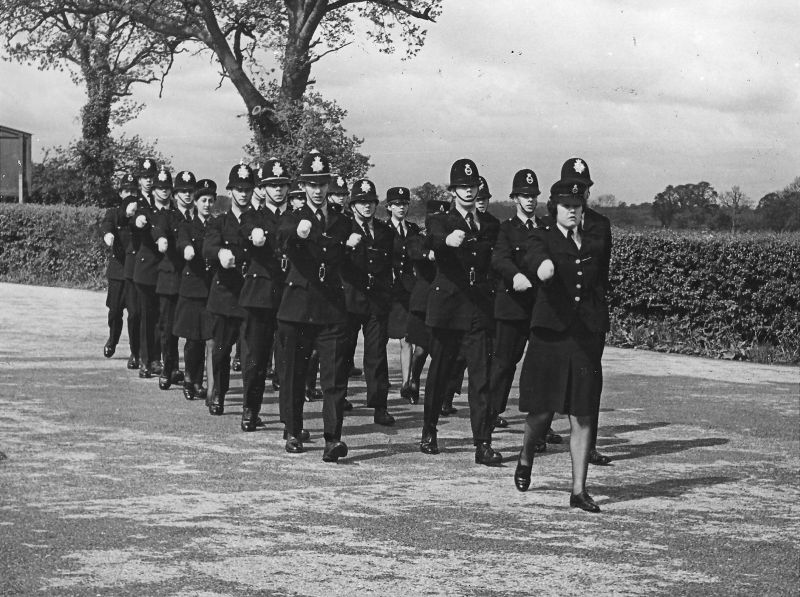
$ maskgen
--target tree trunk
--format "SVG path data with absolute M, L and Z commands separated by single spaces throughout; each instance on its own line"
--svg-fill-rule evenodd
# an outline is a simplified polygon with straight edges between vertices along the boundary
M 110 136 L 110 118 L 114 95 L 113 78 L 107 69 L 98 70 L 84 69 L 88 99 L 81 111 L 82 125 L 82 138 L 77 145 L 79 162 L 86 202 L 104 207 L 114 196 L 113 178 L 114 174 L 114 165 L 112 142 Z

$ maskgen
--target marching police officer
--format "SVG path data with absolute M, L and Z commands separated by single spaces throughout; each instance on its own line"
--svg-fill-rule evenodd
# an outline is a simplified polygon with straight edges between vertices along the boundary
M 272 351 L 276 328 L 276 316 L 283 289 L 287 259 L 278 244 L 277 232 L 289 189 L 290 180 L 288 172 L 282 161 L 271 157 L 257 172 L 257 187 L 263 190 L 265 201 L 259 207 L 243 214 L 241 230 L 242 242 L 248 249 L 250 259 L 239 298 L 239 305 L 246 312 L 241 334 L 243 365 L 243 409 L 241 427 L 246 432 L 255 431 L 264 395 L 268 362 Z
M 352 216 L 346 263 L 342 270 L 350 345 L 346 361 L 352 362 L 355 352 L 358 332 L 362 331 L 364 339 L 363 365 L 366 379 L 367 395 L 367 406 L 374 409 L 374 422 L 388 427 L 394 424 L 394 417 L 387 412 L 387 403 L 389 386 L 387 353 L 389 312 L 391 303 L 393 234 L 386 224 L 374 218 L 378 200 L 374 184 L 369 179 L 361 179 L 353 182 L 349 204 Z
M 341 439 L 344 400 L 347 387 L 347 372 L 344 367 L 347 348 L 345 298 L 339 271 L 345 261 L 345 247 L 349 239 L 352 244 L 351 222 L 345 217 L 328 208 L 326 196 L 330 179 L 329 159 L 315 151 L 304 156 L 298 183 L 307 197 L 307 204 L 283 218 L 279 228 L 279 243 L 289 259 L 289 267 L 283 295 L 278 312 L 278 341 L 281 347 L 278 370 L 281 381 L 279 398 L 281 420 L 285 424 L 286 452 L 302 453 L 304 391 L 309 357 L 315 345 L 319 353 L 320 377 L 324 398 L 323 413 L 325 446 L 322 461 L 333 462 L 347 455 L 347 446 Z
M 601 239 L 605 249 L 602 255 L 601 262 L 602 268 L 600 286 L 606 296 L 610 291 L 609 276 L 612 246 L 612 237 L 610 219 L 585 205 L 580 229 L 583 235 Z M 586 197 L 587 203 L 590 192 L 590 187 L 594 184 L 591 178 L 588 165 L 582 158 L 574 157 L 565 161 L 561 170 L 561 178 L 566 182 L 577 182 L 586 185 Z M 598 430 L 601 392 L 602 394 L 602 369 L 595 407 L 592 418 L 592 432 L 589 456 L 589 464 L 604 466 L 611 464 L 611 458 L 599 452 L 596 448 L 596 442 Z M 605 333 L 602 333 L 601 356 L 605 345 Z
M 491 447 L 492 424 L 489 386 L 490 330 L 492 326 L 491 254 L 499 228 L 489 219 L 474 208 L 479 184 L 477 165 L 470 159 L 458 159 L 451 167 L 449 189 L 456 202 L 451 212 L 431 217 L 429 235 L 437 266 L 437 273 L 431 287 L 425 323 L 431 328 L 431 362 L 425 388 L 424 424 L 420 449 L 423 453 L 438 454 L 437 425 L 443 399 L 456 357 L 460 354 L 466 359 L 469 377 L 468 394 L 476 464 L 499 465 L 503 457 Z
M 107 298 L 109 337 L 103 348 L 104 357 L 109 358 L 113 356 L 122 331 L 123 310 L 127 311 L 127 325 L 131 358 L 138 354 L 139 349 L 138 342 L 138 306 L 136 300 L 131 301 L 129 295 L 126 280 L 126 248 L 130 240 L 130 231 L 128 227 L 126 212 L 127 205 L 138 187 L 135 177 L 130 173 L 125 173 L 120 182 L 118 202 L 107 209 L 100 227 L 104 242 L 110 250 L 106 272 L 108 283 Z
M 213 318 L 213 332 L 214 348 L 212 354 L 213 389 L 209 394 L 207 401 L 209 413 L 213 415 L 224 415 L 224 400 L 229 389 L 231 365 L 231 351 L 237 339 L 245 312 L 239 305 L 239 297 L 249 256 L 248 248 L 241 238 L 240 229 L 244 215 L 251 207 L 251 199 L 253 188 L 253 172 L 249 166 L 242 163 L 231 168 L 226 186 L 231 200 L 230 208 L 224 213 L 212 219 L 207 229 L 203 249 L 203 255 L 216 271 L 209 292 L 207 307 Z
M 340 175 L 332 175 L 328 191 L 328 204 L 329 208 L 340 213 L 350 216 L 351 212 L 347 207 L 347 203 L 350 193 L 346 180 Z

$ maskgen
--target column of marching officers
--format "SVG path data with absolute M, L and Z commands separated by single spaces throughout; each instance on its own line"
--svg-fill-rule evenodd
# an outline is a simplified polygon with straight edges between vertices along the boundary
M 403 397 L 414 405 L 419 401 L 422 368 L 429 357 L 420 452 L 438 455 L 438 418 L 455 413 L 451 402 L 467 370 L 469 412 L 477 464 L 500 465 L 503 456 L 492 447 L 493 429 L 509 425 L 504 416 L 518 362 L 525 356 L 520 375 L 520 410 L 526 413 L 524 438 L 513 478 L 520 492 L 529 488 L 534 454 L 563 439 L 550 428 L 554 412 L 569 415 L 572 470 L 571 506 L 595 513 L 600 509 L 584 488 L 588 464 L 605 465 L 611 461 L 595 449 L 602 379 L 601 359 L 608 323 L 606 300 L 612 236 L 608 220 L 586 206 L 592 182 L 587 164 L 580 158 L 567 159 L 550 191 L 545 218 L 534 216 L 540 191 L 535 171 L 522 168 L 513 177 L 510 195 L 517 213 L 502 223 L 486 211 L 490 189 L 471 159 L 459 159 L 451 166 L 449 186 L 452 202 L 428 200 L 424 230 L 407 219 L 410 189 L 397 186 L 386 191 L 387 222 L 375 218 L 379 195 L 370 179 L 355 180 L 350 189 L 340 176 L 332 175 L 327 157 L 315 151 L 306 155 L 295 183 L 284 163 L 273 157 L 254 170 L 242 162 L 231 169 L 227 185 L 231 207 L 213 218 L 210 211 L 217 195 L 216 183 L 183 170 L 175 175 L 146 157 L 121 180 L 119 201 L 107 211 L 101 230 L 110 251 L 107 296 L 109 335 L 103 355 L 114 355 L 126 310 L 130 355 L 127 365 L 143 378 L 157 377 L 161 390 L 180 385 L 187 400 L 204 399 L 210 415 L 224 414 L 234 348 L 240 346 L 243 391 L 241 429 L 247 433 L 265 425 L 259 415 L 272 362 L 286 452 L 301 453 L 310 436 L 304 425 L 304 405 L 320 394 L 314 386 L 318 370 L 323 406 L 324 462 L 335 462 L 349 453 L 342 436 L 343 412 L 352 407 L 346 397 L 358 336 L 362 332 L 366 401 L 377 425 L 390 426 L 396 421 L 387 408 L 389 389 L 387 349 L 390 338 L 399 340 Z M 179 370 L 178 338 L 184 338 L 184 371 Z

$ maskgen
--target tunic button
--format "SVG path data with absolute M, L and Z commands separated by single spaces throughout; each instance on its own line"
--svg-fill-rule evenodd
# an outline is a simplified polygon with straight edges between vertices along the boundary
M 578 296 L 576 296 L 574 300 L 576 301 L 574 302 L 578 302 L 580 301 L 580 297 Z
M 576 259 L 575 262 L 576 264 L 580 264 L 580 259 Z
M 326 250 L 326 247 L 323 247 L 322 250 L 324 252 L 326 252 L 327 248 Z
M 579 289 L 581 288 L 581 284 L 579 282 L 577 285 L 576 283 L 576 288 Z
M 578 276 L 582 276 L 583 275 L 582 271 L 578 271 L 577 274 Z

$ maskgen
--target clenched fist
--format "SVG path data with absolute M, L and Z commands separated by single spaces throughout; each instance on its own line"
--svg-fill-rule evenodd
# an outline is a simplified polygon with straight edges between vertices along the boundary
M 160 253 L 166 253 L 168 248 L 168 242 L 166 238 L 164 237 L 159 237 L 156 242 L 157 242 L 157 247 Z
M 147 223 L 147 220 L 145 215 L 141 214 L 135 219 L 135 224 L 137 228 L 144 228 Z
M 127 204 L 126 209 L 126 215 L 127 217 L 131 217 L 135 214 L 137 207 L 137 203 L 135 202 L 131 202 Z
M 103 238 L 104 242 L 108 247 L 112 247 L 114 242 L 114 235 L 111 233 L 106 233 Z
M 304 239 L 308 238 L 312 227 L 312 223 L 308 220 L 304 219 L 298 223 L 297 229 L 297 233 L 298 237 Z
M 513 289 L 518 292 L 523 292 L 533 287 L 530 281 L 525 275 L 521 273 L 516 273 L 513 278 Z
M 554 276 L 554 264 L 550 259 L 546 259 L 539 267 L 537 271 L 537 275 L 542 282 L 546 281 L 550 279 Z
M 352 233 L 347 240 L 346 243 L 348 247 L 353 248 L 357 246 L 362 239 L 361 235 L 356 233 Z
M 259 247 L 263 247 L 265 243 L 266 239 L 265 233 L 263 229 L 259 228 L 254 228 L 251 233 L 250 238 L 254 246 Z
M 221 266 L 225 269 L 230 269 L 234 267 L 235 263 L 235 258 L 232 252 L 228 249 L 223 248 L 219 250 L 218 255 L 219 260 Z
M 460 247 L 464 240 L 466 235 L 464 231 L 460 230 L 455 230 L 446 237 L 445 241 L 447 246 L 454 247 Z
M 190 245 L 189 245 L 185 247 L 183 254 L 184 258 L 186 261 L 190 261 L 194 258 L 195 254 L 194 248 Z
M 427 255 L 427 259 L 432 262 L 435 261 L 435 254 L 433 250 L 430 250 Z

